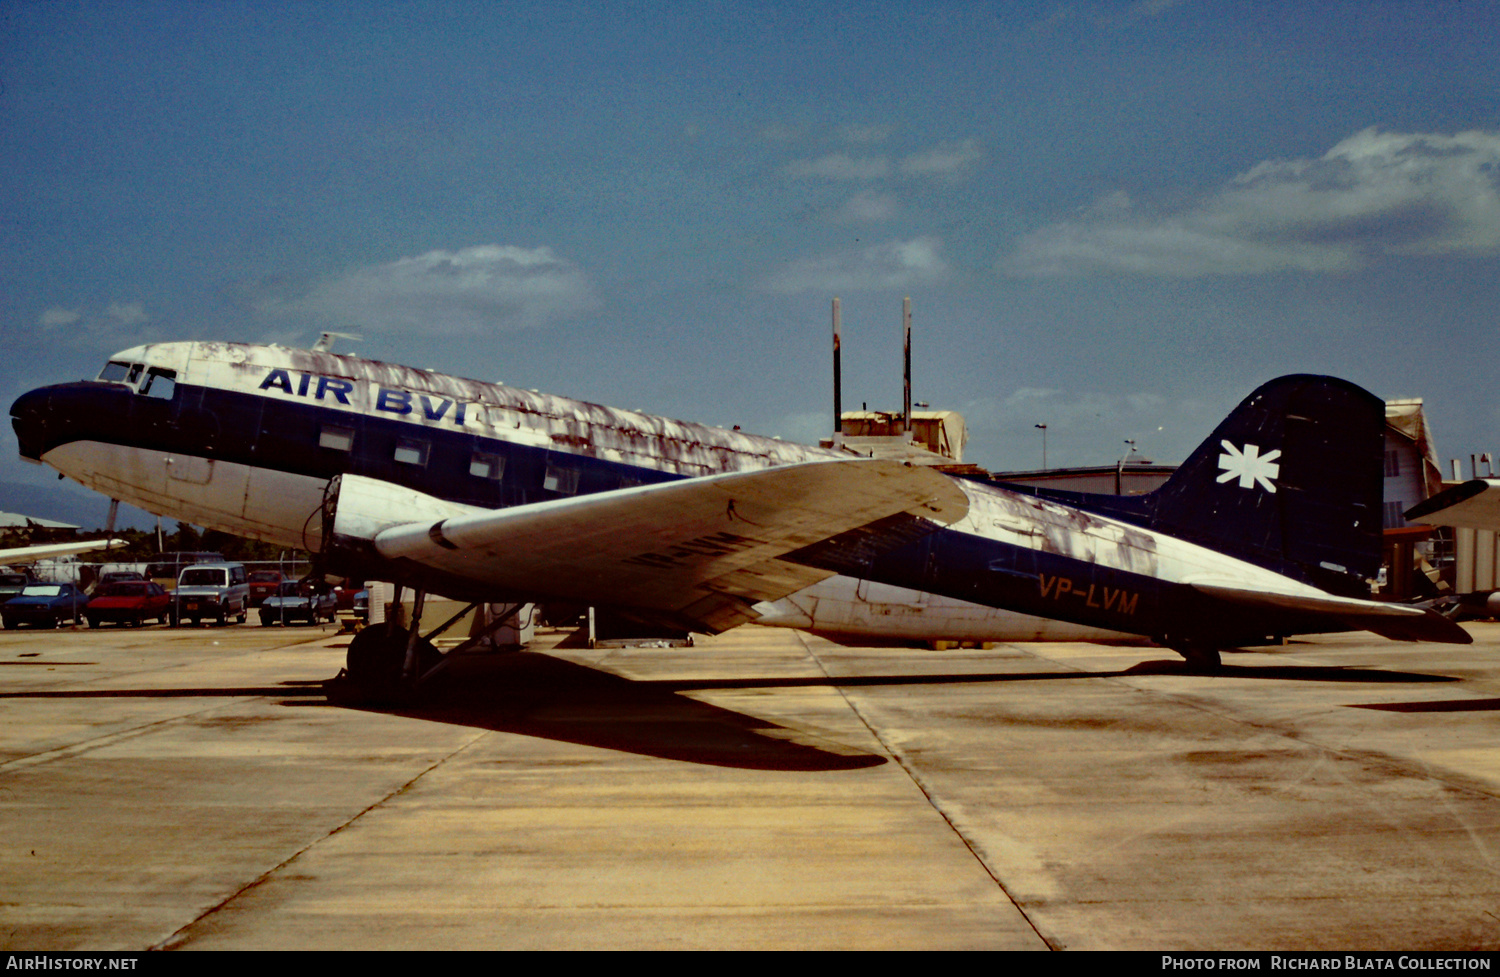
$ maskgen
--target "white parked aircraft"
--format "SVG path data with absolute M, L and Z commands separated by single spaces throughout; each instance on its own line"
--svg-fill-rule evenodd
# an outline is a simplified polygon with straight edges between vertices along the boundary
M 1017 640 L 1129 635 L 1150 638 L 1203 665 L 1217 665 L 1220 650 L 1294 634 L 1363 629 L 1400 639 L 1468 642 L 1466 631 L 1430 610 L 1367 599 L 1380 559 L 1384 405 L 1364 390 L 1333 377 L 1297 376 L 1271 381 L 1252 394 L 1157 492 L 1135 497 L 1088 495 L 1016 487 L 358 358 L 324 351 L 229 343 L 179 342 L 139 346 L 112 357 L 97 379 L 31 390 L 11 406 L 21 452 L 115 499 L 185 521 L 319 553 L 329 571 L 399 583 L 428 592 L 477 601 L 569 600 L 616 608 L 629 616 L 712 633 L 752 620 L 836 635 L 915 639 Z M 415 679 L 436 653 L 412 630 L 367 629 L 350 647 L 349 672 L 356 683 L 379 689 Z

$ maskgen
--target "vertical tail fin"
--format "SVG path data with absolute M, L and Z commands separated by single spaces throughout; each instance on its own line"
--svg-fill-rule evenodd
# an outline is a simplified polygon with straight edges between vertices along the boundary
M 1368 594 L 1364 581 L 1376 575 L 1381 559 L 1384 440 L 1384 402 L 1352 383 L 1329 377 L 1296 374 L 1267 382 L 1245 399 L 1150 499 L 1148 509 L 1153 527 L 1313 584 L 1336 594 Z

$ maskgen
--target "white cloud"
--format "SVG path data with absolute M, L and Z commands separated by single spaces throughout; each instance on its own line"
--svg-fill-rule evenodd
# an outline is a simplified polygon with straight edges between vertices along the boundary
M 971 139 L 957 142 L 943 143 L 924 151 L 907 154 L 894 163 L 886 156 L 856 156 L 843 152 L 834 152 L 812 159 L 795 160 L 785 166 L 785 172 L 792 177 L 839 180 L 877 181 L 896 176 L 925 178 L 954 176 L 969 168 L 982 157 L 978 142 Z M 876 127 L 845 127 L 839 131 L 847 141 L 872 142 L 884 141 L 885 133 Z M 864 132 L 870 131 L 858 140 L 850 136 L 849 131 Z
M 45 329 L 70 326 L 80 321 L 82 314 L 78 311 L 56 307 L 45 310 L 39 317 L 37 323 Z
M 122 303 L 116 302 L 110 304 L 106 310 L 106 315 L 120 325 L 126 327 L 139 325 L 150 320 L 141 302 Z
M 869 144 L 884 142 L 893 133 L 893 127 L 888 125 L 873 125 L 846 124 L 838 127 L 837 133 L 840 138 L 847 142 Z
M 467 335 L 532 328 L 551 322 L 573 318 L 594 310 L 599 305 L 586 275 L 576 264 L 555 256 L 551 249 L 490 244 L 451 251 L 440 250 L 356 270 L 314 288 L 310 294 L 275 310 L 315 316 L 330 323 L 378 331 L 409 331 L 420 334 Z
M 160 339 L 159 330 L 146 327 L 151 320 L 143 304 L 138 302 L 112 302 L 102 310 L 84 308 L 72 309 L 56 306 L 46 309 L 38 318 L 37 323 L 44 330 L 50 332 L 64 332 L 73 337 L 126 346 Z
M 829 254 L 792 263 L 768 279 L 766 286 L 771 291 L 786 294 L 794 294 L 808 291 L 847 292 L 886 288 L 905 288 L 937 281 L 945 277 L 949 270 L 941 255 L 942 242 L 934 237 L 921 237 L 906 241 L 897 240 L 865 248 Z
M 835 219 L 842 223 L 870 223 L 888 220 L 895 216 L 899 210 L 899 203 L 894 194 L 871 191 L 864 191 L 849 199 L 835 214 Z
M 1371 128 L 1346 139 L 1317 159 L 1271 160 L 1259 164 L 1189 206 L 1165 213 L 1144 213 L 1119 193 L 1074 220 L 1056 223 L 1025 236 L 1003 267 L 1016 274 L 1044 275 L 1099 270 L 1166 276 L 1262 273 L 1285 270 L 1331 272 L 1360 269 L 1381 256 L 1412 254 L 1500 254 L 1500 133 L 1468 132 L 1452 135 L 1382 133 Z
M 794 161 L 786 165 L 786 172 L 793 177 L 847 180 L 876 180 L 888 176 L 891 169 L 889 161 L 882 157 L 869 157 L 857 158 L 845 153 L 831 153 L 815 159 Z
M 927 151 L 906 156 L 899 162 L 899 169 L 903 174 L 917 176 L 947 176 L 960 172 L 979 160 L 982 154 L 976 141 L 971 139 L 962 142 L 942 144 Z

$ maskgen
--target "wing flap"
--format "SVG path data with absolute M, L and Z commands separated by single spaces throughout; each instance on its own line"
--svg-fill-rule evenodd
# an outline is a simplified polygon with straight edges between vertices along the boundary
M 857 459 L 812 463 L 692 479 L 476 513 L 421 511 L 429 517 L 397 522 L 361 511 L 360 494 L 367 479 L 346 476 L 339 491 L 333 532 L 352 529 L 386 559 L 405 560 L 509 594 L 525 594 L 670 612 L 716 631 L 754 618 L 751 603 L 781 598 L 833 574 L 780 557 L 897 514 L 907 513 L 933 530 L 964 517 L 968 499 L 952 479 L 930 469 L 881 460 Z

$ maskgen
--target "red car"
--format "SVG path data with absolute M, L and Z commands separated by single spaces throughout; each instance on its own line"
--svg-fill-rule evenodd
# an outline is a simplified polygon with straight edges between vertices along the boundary
M 164 588 L 153 582 L 141 580 L 110 583 L 101 586 L 86 606 L 84 613 L 90 628 L 96 628 L 107 622 L 115 622 L 126 625 L 140 625 L 147 619 L 153 619 L 160 623 L 167 623 L 171 596 Z
M 265 599 L 278 593 L 280 585 L 283 581 L 283 576 L 279 571 L 269 570 L 252 571 L 248 577 L 249 598 L 248 607 L 260 607 Z

